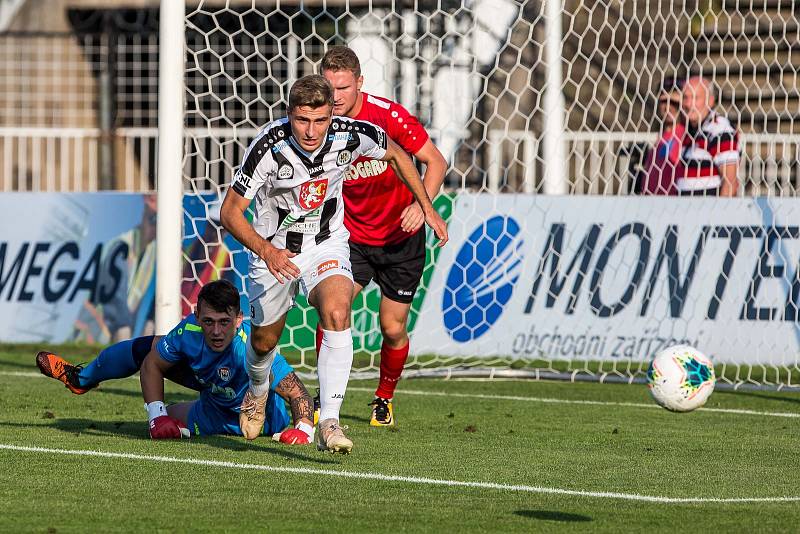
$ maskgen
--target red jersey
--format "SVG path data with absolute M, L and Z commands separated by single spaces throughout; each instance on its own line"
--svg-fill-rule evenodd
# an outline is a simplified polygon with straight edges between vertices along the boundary
M 400 225 L 400 216 L 403 210 L 413 202 L 413 196 L 406 186 L 394 172 L 387 162 L 367 159 L 362 156 L 353 162 L 345 175 L 343 191 L 344 207 L 344 223 L 350 234 L 350 240 L 358 244 L 373 246 L 381 246 L 402 241 L 413 235 L 403 231 Z M 429 136 L 418 120 L 398 103 L 363 93 L 362 108 L 355 119 L 370 122 L 384 129 L 391 139 L 410 154 L 416 153 L 427 141 Z

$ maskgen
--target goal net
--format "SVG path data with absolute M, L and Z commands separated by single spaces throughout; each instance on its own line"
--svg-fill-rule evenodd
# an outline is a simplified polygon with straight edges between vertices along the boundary
M 430 246 L 427 267 L 410 316 L 412 347 L 406 375 L 488 375 L 631 381 L 644 379 L 649 358 L 660 348 L 677 343 L 693 344 L 713 358 L 723 381 L 735 386 L 795 387 L 798 379 L 800 283 L 796 188 L 800 182 L 800 131 L 795 121 L 800 111 L 797 80 L 799 21 L 792 2 L 727 0 L 678 3 L 657 0 L 582 2 L 492 0 L 395 2 L 330 1 L 322 2 L 188 2 L 185 25 L 186 53 L 185 178 L 187 190 L 197 194 L 185 209 L 186 234 L 195 241 L 185 252 L 184 286 L 223 276 L 245 287 L 247 256 L 218 223 L 219 202 L 251 139 L 268 121 L 284 116 L 289 87 L 303 75 L 317 72 L 327 45 L 348 44 L 361 58 L 365 92 L 397 100 L 420 119 L 450 164 L 437 207 L 448 220 L 452 241 L 442 250 Z M 664 123 L 658 95 L 681 99 L 679 87 L 688 77 L 702 75 L 711 85 L 715 112 L 739 130 L 736 198 L 644 196 Z M 380 293 L 370 284 L 354 304 L 353 321 L 356 355 L 354 376 L 371 376 L 377 371 L 381 338 L 377 314 Z M 316 312 L 301 298 L 290 313 L 280 348 L 304 370 L 314 369 Z M 665 150 L 683 150 L 667 141 Z

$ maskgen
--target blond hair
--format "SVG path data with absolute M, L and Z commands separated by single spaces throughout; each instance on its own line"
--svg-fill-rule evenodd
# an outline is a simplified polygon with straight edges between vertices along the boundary
M 360 61 L 354 51 L 346 46 L 339 45 L 330 47 L 321 60 L 321 68 L 323 72 L 329 70 L 333 72 L 346 71 L 352 72 L 355 78 L 359 78 L 361 75 Z

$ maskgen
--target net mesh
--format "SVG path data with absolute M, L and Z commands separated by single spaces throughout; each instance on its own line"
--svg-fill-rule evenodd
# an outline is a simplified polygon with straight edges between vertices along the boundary
M 452 228 L 467 229 L 479 209 L 502 211 L 509 195 L 546 192 L 547 76 L 548 16 L 543 2 L 500 0 L 440 2 L 331 2 L 298 6 L 281 3 L 267 7 L 240 3 L 199 2 L 188 9 L 186 21 L 186 177 L 188 186 L 206 199 L 191 221 L 211 220 L 209 237 L 198 234 L 200 255 L 187 257 L 195 267 L 226 242 L 214 215 L 220 198 L 257 129 L 283 114 L 289 87 L 299 77 L 316 71 L 327 44 L 347 44 L 360 56 L 366 91 L 396 100 L 419 117 L 450 164 L 443 195 L 436 203 Z M 565 122 L 559 138 L 565 152 L 563 191 L 573 195 L 599 195 L 613 199 L 633 192 L 648 150 L 662 128 L 656 108 L 659 89 L 665 81 L 701 74 L 715 83 L 717 111 L 739 128 L 742 157 L 738 168 L 739 196 L 794 197 L 800 180 L 797 71 L 798 18 L 794 3 L 782 0 L 691 2 L 582 2 L 566 0 L 560 12 L 560 88 Z M 535 350 L 492 356 L 492 349 L 471 357 L 445 346 L 411 357 L 408 367 L 431 374 L 488 373 L 492 375 L 567 376 L 574 378 L 637 380 L 644 377 L 647 358 L 662 341 L 695 341 L 697 317 L 672 317 L 666 330 L 662 323 L 674 303 L 660 285 L 646 285 L 654 266 L 637 268 L 637 256 L 626 248 L 618 259 L 618 271 L 599 273 L 607 278 L 638 276 L 637 295 L 648 286 L 653 309 L 632 347 L 603 345 L 599 335 L 585 335 L 586 351 L 612 355 L 600 360 L 569 357 L 570 352 L 536 341 Z M 722 364 L 720 377 L 733 385 L 795 385 L 797 368 L 796 352 L 774 345 L 763 332 L 758 340 L 733 339 L 729 342 L 755 346 L 763 365 Z M 380 292 L 370 285 L 355 302 L 353 323 L 357 354 L 354 371 L 367 375 L 376 371 L 381 340 L 376 313 Z M 313 369 L 315 312 L 301 299 L 289 317 L 281 349 L 299 358 L 301 368 Z M 482 317 L 469 323 L 469 336 L 490 325 L 493 306 L 501 308 L 497 280 L 517 283 L 522 259 L 493 279 L 486 277 L 490 298 L 472 311 Z M 574 230 L 567 224 L 562 249 L 545 249 L 539 267 L 547 275 L 548 261 L 577 262 L 592 226 Z M 425 297 L 447 299 L 446 280 L 433 278 L 436 250 L 429 248 L 428 266 L 409 321 L 413 332 Z M 791 285 L 793 246 L 762 243 L 760 234 L 751 238 L 749 254 L 767 246 L 764 263 L 787 265 L 779 279 Z M 693 257 L 694 238 L 675 256 L 663 256 L 663 264 L 674 260 L 677 271 L 664 275 L 664 287 L 680 286 Z M 563 206 L 532 198 L 523 231 L 552 222 L 552 214 Z M 519 237 L 506 223 L 487 243 L 498 252 Z M 240 260 L 218 265 L 214 276 L 247 277 Z M 669 227 L 638 241 L 653 252 L 669 240 Z M 542 286 L 553 300 L 563 299 L 558 286 L 545 277 Z M 464 265 L 464 272 L 487 268 L 477 255 Z M 615 244 L 638 230 L 619 227 Z M 202 280 L 196 267 L 188 271 L 186 283 Z M 675 203 L 660 205 L 672 217 L 681 209 Z M 725 257 L 726 241 L 711 252 Z M 447 318 L 451 311 L 444 304 L 435 311 Z M 737 275 L 731 270 L 720 275 L 725 282 Z M 602 209 L 626 209 L 621 201 Z M 697 204 L 713 214 L 716 204 Z M 558 233 L 557 225 L 546 228 L 551 238 Z M 780 216 L 792 208 L 790 203 L 780 206 Z M 608 242 L 600 235 L 597 254 Z M 587 280 L 593 274 L 576 264 Z M 706 306 L 694 301 L 690 309 Z
M 665 342 L 690 341 L 716 356 L 722 380 L 734 385 L 793 387 L 798 381 L 798 228 L 792 224 L 800 178 L 800 94 L 797 81 L 800 22 L 796 2 L 785 0 L 644 1 L 560 2 L 557 17 L 548 13 L 549 2 L 498 0 L 392 2 L 388 1 L 262 2 L 187 1 L 186 23 L 185 122 L 186 245 L 183 290 L 186 314 L 200 284 L 222 276 L 244 286 L 247 256 L 219 225 L 219 202 L 251 139 L 264 124 L 283 115 L 289 87 L 299 77 L 317 71 L 326 46 L 346 43 L 360 56 L 367 92 L 396 100 L 420 118 L 450 165 L 437 207 L 448 220 L 455 242 L 441 251 L 429 246 L 428 265 L 411 312 L 412 350 L 409 373 L 556 376 L 609 380 L 641 380 L 649 356 Z M 0 184 L 3 190 L 64 191 L 151 191 L 157 184 L 158 8 L 78 7 L 66 10 L 68 32 L 20 31 L 20 22 L 0 16 Z M 627 200 L 642 184 L 643 169 L 662 128 L 657 100 L 663 84 L 701 74 L 714 83 L 717 111 L 739 131 L 738 205 L 712 199 Z M 357 299 L 353 316 L 358 374 L 376 373 L 381 339 L 377 316 L 380 292 L 372 285 Z M 314 367 L 313 332 L 317 315 L 302 299 L 291 313 L 281 347 L 306 371 Z M 550 60 L 548 40 L 556 30 L 558 66 Z M 564 156 L 548 158 L 555 145 Z

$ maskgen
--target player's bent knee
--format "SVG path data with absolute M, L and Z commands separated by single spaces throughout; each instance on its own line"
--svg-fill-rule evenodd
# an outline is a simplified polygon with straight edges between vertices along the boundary
M 324 330 L 341 331 L 350 327 L 350 308 L 346 305 L 342 306 L 340 305 L 320 312 L 320 322 Z
M 381 322 L 381 330 L 383 338 L 394 345 L 403 344 L 408 338 L 405 322 Z

